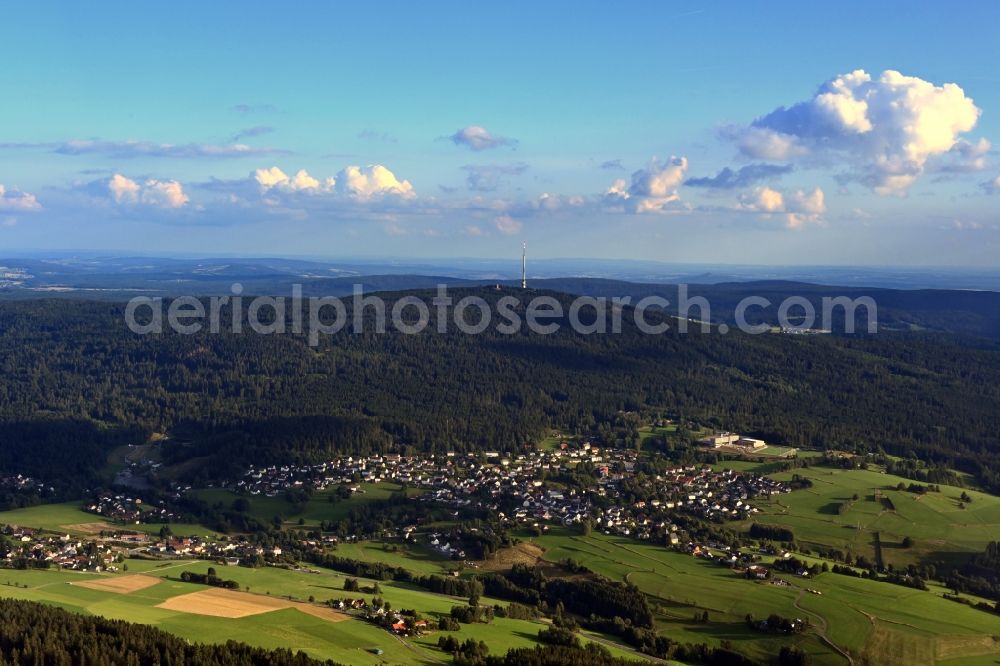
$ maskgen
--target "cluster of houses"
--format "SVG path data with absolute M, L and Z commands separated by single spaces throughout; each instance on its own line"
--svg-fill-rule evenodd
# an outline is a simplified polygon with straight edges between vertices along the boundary
M 131 556 L 149 557 L 209 559 L 231 565 L 272 562 L 282 556 L 281 546 L 262 546 L 252 542 L 243 536 L 224 537 L 217 540 L 193 536 L 188 537 L 171 535 L 153 536 L 140 532 L 116 531 L 83 537 L 66 534 L 62 535 L 14 525 L 0 526 L 0 567 L 13 568 L 60 568 L 82 571 L 118 571 L 121 562 Z M 307 541 L 303 544 L 319 549 L 336 545 L 337 538 L 331 536 L 324 539 Z
M 0 566 L 8 568 L 41 568 L 56 567 L 79 571 L 118 571 L 120 562 L 124 559 L 121 549 L 99 541 L 79 539 L 68 534 L 58 535 L 45 533 L 29 528 L 6 525 L 0 528 L 0 534 L 3 538 L 0 550 Z
M 728 568 L 747 579 L 765 581 L 777 586 L 789 586 L 786 579 L 773 575 L 777 571 L 793 574 L 801 578 L 810 578 L 814 572 L 808 569 L 801 563 L 790 568 L 785 562 L 795 562 L 792 552 L 763 545 L 756 549 L 748 547 L 737 548 L 713 542 L 702 544 L 689 542 L 681 549 L 696 558 L 707 560 Z M 823 594 L 817 590 L 806 588 L 811 594 Z
M 83 507 L 85 511 L 99 515 L 111 521 L 126 524 L 155 523 L 178 522 L 181 518 L 162 503 L 158 506 L 144 505 L 142 498 L 119 494 L 101 493 Z
M 709 467 L 689 466 L 670 470 L 654 479 L 655 491 L 662 498 L 659 506 L 668 510 L 678 509 L 703 518 L 712 519 L 745 519 L 759 510 L 748 502 L 754 498 L 765 498 L 778 494 L 792 492 L 787 484 L 756 474 L 735 471 L 730 469 L 716 471 Z M 653 499 L 648 503 L 655 507 L 657 500 Z
M 153 540 L 139 551 L 147 555 L 172 558 L 181 557 L 191 557 L 216 560 L 232 566 L 240 564 L 249 564 L 259 558 L 266 561 L 280 556 L 283 552 L 281 546 L 264 547 L 251 542 L 242 536 L 237 536 L 220 540 L 204 539 L 198 536 L 186 537 L 177 537 L 170 536 Z
M 641 489 L 641 499 L 634 499 L 634 483 L 626 493 L 624 483 L 635 479 L 634 473 L 625 469 L 633 466 L 632 451 L 609 452 L 596 485 L 586 489 L 555 487 L 540 479 L 525 461 L 514 461 L 506 468 L 486 467 L 473 471 L 469 477 L 438 487 L 423 495 L 420 499 L 457 506 L 472 506 L 494 510 L 500 518 L 512 524 L 531 524 L 541 526 L 554 522 L 571 525 L 586 521 L 605 533 L 645 540 L 662 538 L 676 546 L 681 539 L 677 525 L 670 520 L 672 515 L 684 513 L 712 520 L 743 520 L 758 511 L 749 500 L 791 491 L 787 485 L 759 475 L 694 466 L 680 467 L 654 475 L 645 475 L 645 484 Z M 512 505 L 516 508 L 505 513 L 503 507 Z M 619 454 L 625 459 L 615 460 Z
M 318 490 L 337 483 L 357 492 L 361 482 L 391 481 L 424 487 L 420 500 L 458 508 L 467 507 L 492 509 L 507 524 L 577 524 L 587 520 L 606 533 L 645 539 L 663 537 L 676 545 L 680 539 L 668 516 L 679 511 L 707 519 L 744 519 L 757 511 L 748 500 L 791 491 L 787 485 L 759 475 L 695 466 L 673 468 L 657 475 L 645 477 L 644 499 L 624 503 L 623 483 L 634 480 L 637 454 L 633 449 L 603 449 L 585 442 L 574 445 L 563 443 L 554 451 L 540 451 L 507 456 L 496 453 L 415 457 L 388 454 L 369 457 L 349 457 L 311 466 L 285 466 L 251 469 L 233 488 L 254 494 L 277 495 L 291 488 L 307 485 Z M 599 472 L 596 486 L 584 490 L 546 481 L 568 472 L 585 460 Z M 430 543 L 444 555 L 463 557 L 450 543 Z
M 5 490 L 16 491 L 22 493 L 33 493 L 42 495 L 54 493 L 54 488 L 43 483 L 29 476 L 19 474 L 14 475 L 6 475 L 0 476 L 0 490 Z
M 315 465 L 277 466 L 249 469 L 242 479 L 228 485 L 234 490 L 255 495 L 274 496 L 300 486 L 318 490 L 337 485 L 358 493 L 362 483 L 395 482 L 423 488 L 420 500 L 450 507 L 488 509 L 509 525 L 577 524 L 587 521 L 605 533 L 644 539 L 663 538 L 674 544 L 679 543 L 678 527 L 669 520 L 672 514 L 683 513 L 715 521 L 745 519 L 757 511 L 749 500 L 791 491 L 788 485 L 759 475 L 700 466 L 675 467 L 656 474 L 644 474 L 639 499 L 635 499 L 637 452 L 633 449 L 601 448 L 589 442 L 575 443 L 562 442 L 555 450 L 506 455 L 498 453 L 409 456 L 390 454 L 341 458 Z M 596 471 L 596 483 L 586 489 L 559 482 L 563 474 L 570 474 L 583 461 Z M 447 556 L 463 557 L 455 545 L 431 541 L 431 545 Z
M 628 472 L 634 467 L 636 451 L 603 449 L 586 442 L 572 449 L 565 443 L 556 451 L 541 451 L 511 455 L 492 451 L 463 454 L 452 452 L 443 455 L 405 456 L 398 454 L 381 454 L 369 456 L 349 456 L 311 465 L 288 465 L 250 468 L 243 478 L 224 486 L 253 495 L 276 496 L 296 487 L 308 487 L 318 491 L 335 485 L 344 485 L 356 492 L 360 484 L 387 481 L 426 488 L 459 487 L 463 482 L 468 487 L 488 474 L 491 481 L 513 481 L 517 478 L 535 478 L 540 471 L 556 472 L 570 465 L 585 461 L 600 467 L 607 474 L 610 464 L 623 462 Z
M 402 636 L 418 635 L 434 628 L 428 620 L 415 616 L 412 611 L 393 610 L 374 599 L 370 602 L 362 598 L 346 598 L 328 602 L 331 607 L 343 612 L 358 611 L 361 617 L 384 628 L 392 633 Z

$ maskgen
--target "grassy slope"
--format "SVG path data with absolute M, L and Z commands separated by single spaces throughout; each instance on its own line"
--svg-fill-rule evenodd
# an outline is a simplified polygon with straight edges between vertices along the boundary
M 81 509 L 82 502 L 75 501 L 63 503 L 40 505 L 26 508 L 0 512 L 0 524 L 8 524 L 41 529 L 64 533 L 84 534 L 87 532 L 73 526 L 82 524 L 108 522 L 105 518 L 99 515 L 86 512 Z M 170 526 L 175 535 L 215 535 L 213 531 L 201 525 L 173 523 Z M 159 533 L 162 524 L 131 524 L 123 526 L 118 525 L 119 528 L 155 534 Z
M 274 497 L 258 496 L 245 496 L 249 503 L 248 513 L 259 520 L 269 522 L 277 515 L 282 517 L 287 525 L 296 525 L 301 517 L 306 526 L 315 527 L 322 521 L 336 521 L 345 518 L 353 507 L 368 502 L 387 499 L 402 488 L 399 484 L 381 482 L 376 484 L 371 483 L 359 484 L 360 492 L 346 499 L 330 499 L 335 496 L 335 487 L 315 492 L 303 507 L 297 507 L 287 501 L 282 494 Z M 211 504 L 220 503 L 227 508 L 239 496 L 225 489 L 213 488 L 191 491 L 195 496 Z M 408 494 L 418 493 L 418 489 L 409 489 Z
M 173 581 L 165 581 L 153 587 L 126 595 L 112 593 L 69 585 L 69 581 L 97 577 L 92 575 L 57 572 L 10 572 L 9 578 L 30 587 L 26 588 L 0 587 L 3 596 L 35 600 L 59 605 L 68 610 L 155 625 L 162 629 L 193 641 L 216 642 L 233 639 L 264 647 L 287 647 L 295 650 L 301 649 L 316 657 L 331 658 L 354 664 L 371 664 L 381 662 L 366 650 L 376 645 L 385 650 L 385 657 L 392 662 L 412 661 L 409 650 L 379 629 L 359 621 L 332 623 L 289 609 L 238 619 L 220 618 L 189 614 L 157 608 L 157 604 L 173 596 L 206 589 L 200 586 Z
M 941 492 L 919 495 L 894 489 L 899 482 L 908 485 L 913 481 L 875 471 L 849 470 L 814 467 L 795 471 L 813 480 L 813 487 L 757 504 L 763 513 L 752 519 L 758 522 L 779 525 L 792 529 L 799 544 L 812 547 L 827 546 L 874 558 L 873 532 L 880 531 L 885 562 L 899 566 L 926 561 L 946 561 L 965 554 L 982 552 L 990 540 L 995 540 L 1000 532 L 1000 498 L 972 490 L 965 490 L 974 500 L 964 509 L 959 508 L 959 496 L 964 489 L 941 485 Z M 873 498 L 877 488 L 896 506 L 891 512 Z M 837 513 L 838 505 L 851 499 L 855 493 L 860 497 L 845 514 Z M 899 545 L 907 535 L 915 542 L 912 548 L 904 549 Z M 792 473 L 778 473 L 773 478 L 788 479 Z
M 828 638 L 856 656 L 867 655 L 884 664 L 929 664 L 946 655 L 971 656 L 989 652 L 1000 659 L 1000 647 L 990 637 L 1000 633 L 1000 617 L 945 600 L 939 594 L 826 573 L 808 581 L 787 576 L 792 585 L 785 587 L 748 581 L 718 565 L 652 545 L 604 535 L 576 536 L 564 531 L 538 538 L 538 543 L 547 549 L 545 559 L 576 558 L 603 575 L 634 583 L 653 597 L 659 627 L 667 636 L 682 642 L 706 642 L 717 644 L 726 639 L 742 651 L 760 656 L 777 652 L 781 645 L 796 644 L 811 654 L 817 664 L 841 664 L 847 661 L 820 640 L 815 632 L 825 625 Z M 747 612 L 759 618 L 773 612 L 788 617 L 809 617 L 814 629 L 797 637 L 769 637 L 746 629 L 743 620 Z M 691 619 L 695 611 L 709 610 L 710 624 L 693 623 Z M 803 592 L 808 586 L 823 592 L 822 597 Z
M 376 484 L 361 484 L 363 492 L 344 500 L 330 502 L 333 489 L 315 493 L 302 509 L 297 509 L 282 496 L 272 497 L 248 497 L 250 504 L 250 514 L 262 521 L 270 522 L 276 514 L 282 516 L 287 526 L 296 526 L 299 518 L 303 518 L 307 527 L 315 527 L 323 520 L 339 520 L 345 517 L 352 508 L 366 502 L 389 498 L 392 493 L 401 490 L 397 484 L 380 483 Z M 81 510 L 82 502 L 47 504 L 22 509 L 0 512 L 0 524 L 10 524 L 61 532 L 79 534 L 86 533 L 71 526 L 89 523 L 109 522 L 102 516 Z M 210 503 L 220 503 L 228 508 L 238 496 L 225 489 L 199 489 L 192 492 L 198 497 Z M 212 530 L 198 524 L 171 523 L 170 527 L 175 535 L 215 535 Z M 154 534 L 159 532 L 161 523 L 118 525 L 123 528 Z
M 203 586 L 184 583 L 177 579 L 184 570 L 204 572 L 211 563 L 195 561 L 168 562 L 128 560 L 129 574 L 143 573 L 164 578 L 158 585 L 124 595 L 70 585 L 72 581 L 100 579 L 100 575 L 53 571 L 0 571 L 0 596 L 35 600 L 60 606 L 68 610 L 150 624 L 193 641 L 218 642 L 233 639 L 265 647 L 286 647 L 349 664 L 399 663 L 404 664 L 438 663 L 450 659 L 436 649 L 437 632 L 409 641 L 400 641 L 381 629 L 356 619 L 331 623 L 290 608 L 239 619 L 218 618 L 182 613 L 155 607 L 170 597 L 207 589 Z M 345 576 L 328 570 L 312 573 L 271 568 L 217 567 L 220 576 L 238 581 L 251 592 L 305 601 L 312 595 L 320 602 L 330 598 L 355 597 L 371 598 L 372 594 L 343 592 Z M 465 625 L 454 635 L 460 639 L 473 638 L 486 641 L 495 655 L 515 647 L 532 647 L 545 623 L 498 618 L 489 625 Z M 453 605 L 465 604 L 465 599 L 433 594 L 407 584 L 380 581 L 381 595 L 394 608 L 415 608 L 429 620 L 448 613 Z M 380 658 L 368 651 L 375 646 L 385 650 Z M 632 656 L 625 649 L 611 648 L 618 656 Z M 361 579 L 362 587 L 373 586 L 375 582 Z M 484 598 L 483 603 L 505 603 Z
M 586 537 L 573 536 L 564 530 L 535 539 L 546 550 L 545 559 L 555 561 L 570 557 L 582 562 L 596 572 L 616 580 L 627 580 L 652 596 L 658 629 L 673 640 L 683 643 L 708 643 L 717 647 L 725 640 L 730 641 L 736 649 L 763 659 L 771 657 L 784 645 L 798 645 L 821 664 L 841 664 L 835 653 L 811 635 L 791 637 L 771 637 L 752 631 L 745 626 L 744 619 L 747 612 L 762 618 L 773 611 L 789 618 L 801 615 L 792 605 L 797 593 L 790 589 L 763 585 L 744 580 L 722 567 L 666 550 L 661 546 L 640 543 L 627 539 L 596 534 Z M 692 622 L 693 614 L 708 609 L 711 622 L 707 624 Z
M 337 546 L 336 554 L 340 556 L 358 560 L 382 562 L 389 565 L 402 567 L 419 574 L 443 574 L 454 568 L 458 563 L 440 555 L 428 547 L 420 545 L 405 546 L 400 544 L 395 544 L 400 550 L 395 552 L 385 549 L 381 544 L 373 542 L 361 542 L 357 543 L 342 543 Z

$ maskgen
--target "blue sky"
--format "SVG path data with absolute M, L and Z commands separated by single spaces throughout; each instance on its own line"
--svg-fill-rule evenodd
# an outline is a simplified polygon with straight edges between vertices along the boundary
M 768 264 L 995 265 L 1000 243 L 1000 77 L 999 6 L 992 3 L 839 3 L 835 9 L 808 3 L 378 3 L 242 4 L 178 3 L 23 4 L 6 8 L 0 86 L 0 248 L 308 255 L 503 256 L 527 240 L 536 256 L 577 256 Z

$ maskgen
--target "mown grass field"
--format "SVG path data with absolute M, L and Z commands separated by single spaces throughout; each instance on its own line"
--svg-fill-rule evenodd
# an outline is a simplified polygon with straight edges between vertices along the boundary
M 357 560 L 373 562 L 381 562 L 389 565 L 402 567 L 419 574 L 444 574 L 456 568 L 459 563 L 447 558 L 425 545 L 393 543 L 388 549 L 381 543 L 369 541 L 338 544 L 336 555 Z M 398 550 L 391 550 L 394 546 Z
M 846 663 L 814 636 L 772 637 L 750 630 L 744 623 L 745 614 L 751 613 L 756 617 L 764 617 L 773 612 L 786 617 L 801 616 L 794 606 L 797 591 L 746 581 L 725 568 L 653 545 L 618 537 L 596 534 L 585 537 L 573 535 L 570 530 L 554 530 L 550 533 L 534 540 L 546 550 L 544 560 L 555 561 L 571 558 L 584 563 L 592 570 L 611 579 L 633 583 L 650 596 L 659 631 L 673 640 L 683 643 L 705 643 L 717 647 L 727 640 L 739 651 L 763 659 L 771 658 L 785 645 L 796 645 L 807 652 L 817 664 Z M 709 611 L 710 622 L 705 624 L 693 621 L 694 614 Z
M 7 524 L 77 535 L 85 535 L 99 530 L 98 523 L 109 522 L 102 516 L 82 511 L 83 501 L 75 501 L 66 503 L 46 504 L 26 508 L 0 512 L 0 525 Z M 170 527 L 175 535 L 191 535 L 214 536 L 215 532 L 201 525 L 184 523 L 171 523 Z M 123 529 L 150 534 L 158 534 L 163 525 L 156 523 L 144 524 L 112 524 L 112 529 Z
M 264 522 L 270 523 L 275 516 L 280 516 L 287 525 L 297 525 L 300 518 L 305 526 L 316 527 L 322 521 L 338 521 L 347 517 L 352 508 L 368 502 L 388 499 L 403 488 L 398 484 L 385 482 L 358 484 L 359 492 L 345 499 L 336 496 L 337 487 L 331 487 L 321 491 L 314 492 L 308 501 L 301 505 L 296 505 L 288 501 L 282 494 L 273 497 L 261 496 L 239 495 L 226 489 L 214 488 L 191 490 L 193 495 L 210 504 L 220 504 L 228 509 L 237 498 L 244 497 L 249 505 L 248 514 Z M 419 495 L 420 489 L 408 489 L 408 495 Z
M 788 587 L 746 580 L 725 567 L 654 545 L 595 533 L 585 537 L 558 530 L 534 540 L 545 549 L 545 560 L 556 561 L 570 556 L 605 576 L 634 583 L 651 597 L 659 629 L 672 640 L 720 645 L 727 640 L 738 650 L 763 659 L 775 654 L 782 645 L 796 645 L 807 652 L 816 664 L 847 664 L 847 659 L 823 640 L 823 636 L 860 663 L 895 665 L 929 665 L 945 659 L 978 658 L 984 654 L 1000 661 L 1000 644 L 992 638 L 1000 633 L 1000 617 L 943 599 L 940 590 L 927 592 L 828 573 L 809 580 L 787 575 Z M 747 613 L 761 619 L 773 612 L 785 617 L 809 619 L 812 627 L 804 633 L 793 637 L 768 636 L 748 629 L 743 621 Z M 710 619 L 708 624 L 693 622 L 693 615 L 708 610 Z M 821 591 L 822 595 L 808 594 L 806 587 Z
M 213 565 L 221 577 L 239 581 L 241 590 L 271 598 L 283 598 L 307 603 L 311 596 L 317 602 L 348 597 L 371 599 L 374 591 L 344 592 L 345 574 L 312 567 L 307 571 L 267 567 L 255 569 L 217 565 L 204 561 L 128 560 L 126 575 L 143 574 L 163 578 L 158 584 L 126 594 L 86 588 L 70 583 L 107 579 L 113 576 L 59 571 L 0 571 L 0 596 L 39 601 L 81 613 L 150 624 L 196 642 L 222 642 L 232 639 L 263 647 L 283 647 L 348 664 L 426 664 L 450 662 L 450 657 L 436 649 L 439 631 L 411 639 L 401 639 L 358 618 L 335 623 L 289 608 L 236 619 L 180 612 L 156 607 L 169 598 L 214 588 L 181 582 L 178 577 L 185 570 L 203 573 Z M 497 618 L 490 624 L 462 625 L 461 631 L 448 633 L 462 640 L 469 638 L 486 641 L 492 654 L 502 654 L 511 648 L 536 646 L 538 632 L 546 626 L 543 622 Z M 397 609 L 415 609 L 430 620 L 449 613 L 452 606 L 466 604 L 466 599 L 435 594 L 405 583 L 379 581 L 380 596 Z M 618 656 L 636 656 L 624 648 L 610 648 Z M 376 581 L 359 579 L 362 590 L 374 587 Z M 486 597 L 480 603 L 507 603 Z M 384 652 L 377 656 L 371 651 L 375 646 Z
M 96 575 L 45 571 L 3 571 L 0 576 L 0 595 L 54 604 L 71 611 L 155 625 L 166 631 L 195 642 L 222 642 L 231 639 L 269 648 L 285 647 L 306 652 L 315 657 L 332 658 L 345 663 L 362 664 L 415 662 L 413 651 L 377 627 L 355 620 L 333 623 L 290 608 L 237 619 L 192 614 L 157 608 L 158 604 L 171 597 L 204 590 L 206 587 L 167 579 L 152 587 L 129 594 L 118 594 L 71 585 L 72 581 L 100 578 Z M 151 570 L 150 575 L 177 576 L 184 566 Z M 376 646 L 384 650 L 381 660 L 368 650 Z M 28 587 L 7 586 L 8 581 Z M 425 655 L 422 660 L 433 661 L 433 655 Z M 130 560 L 130 569 L 140 569 Z M 198 569 L 204 571 L 206 566 L 203 562 Z
M 308 501 L 299 507 L 280 495 L 275 497 L 238 495 L 225 489 L 213 488 L 191 490 L 193 495 L 211 504 L 229 508 L 238 497 L 245 497 L 249 504 L 248 514 L 267 524 L 279 515 L 287 527 L 297 526 L 301 518 L 305 527 L 317 527 L 321 521 L 337 521 L 346 517 L 353 508 L 369 502 L 387 499 L 401 490 L 401 486 L 391 483 L 359 484 L 361 491 L 345 499 L 335 498 L 335 488 L 314 493 Z M 83 501 L 62 502 L 0 512 L 0 524 L 8 524 L 74 534 L 85 534 L 95 531 L 95 523 L 108 522 L 116 528 L 157 534 L 163 525 L 157 523 L 124 525 L 112 523 L 102 516 L 82 511 Z M 170 528 L 175 535 L 195 535 L 212 536 L 216 533 L 203 525 L 185 523 L 171 523 Z M 409 489 L 408 494 L 419 494 L 419 489 Z
M 912 481 L 904 478 L 873 471 L 813 467 L 794 471 L 812 480 L 814 486 L 756 503 L 762 512 L 751 520 L 761 523 L 778 525 L 792 529 L 798 544 L 809 548 L 830 547 L 874 559 L 874 532 L 880 532 L 884 561 L 901 567 L 911 563 L 952 561 L 956 558 L 983 551 L 989 541 L 1000 538 L 1000 498 L 976 491 L 942 485 L 940 493 L 932 492 L 921 495 L 894 489 L 901 482 L 908 486 Z M 964 490 L 973 500 L 962 509 L 959 497 Z M 875 496 L 876 491 L 892 502 L 893 510 Z M 788 480 L 792 472 L 772 474 L 775 479 Z M 914 542 L 912 548 L 902 548 L 904 537 L 910 537 Z M 839 506 L 851 501 L 849 509 L 840 514 Z

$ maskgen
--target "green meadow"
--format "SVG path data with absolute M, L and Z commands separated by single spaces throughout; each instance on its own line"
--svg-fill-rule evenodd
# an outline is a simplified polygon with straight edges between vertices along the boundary
M 456 568 L 459 563 L 443 556 L 426 545 L 418 544 L 408 544 L 395 542 L 388 547 L 381 543 L 370 541 L 346 542 L 338 544 L 336 552 L 338 556 L 365 561 L 377 561 L 393 566 L 399 566 L 419 574 L 444 574 Z
M 752 521 L 786 527 L 792 530 L 800 547 L 814 548 L 825 547 L 874 558 L 874 533 L 879 531 L 885 562 L 900 566 L 914 563 L 943 561 L 983 551 L 988 542 L 1000 538 L 1000 498 L 977 491 L 942 485 L 941 492 L 929 492 L 922 495 L 895 489 L 898 483 L 911 484 L 911 480 L 875 471 L 811 467 L 793 472 L 812 480 L 812 487 L 754 503 L 762 511 Z M 965 491 L 973 500 L 963 508 L 959 496 Z M 775 479 L 788 480 L 792 472 L 772 474 Z M 914 542 L 911 548 L 902 548 L 902 542 L 907 536 Z M 839 508 L 846 503 L 850 503 L 845 512 Z
M 5 571 L 0 574 L 0 595 L 49 603 L 71 611 L 154 625 L 164 630 L 195 642 L 222 642 L 231 639 L 269 648 L 285 647 L 295 650 L 302 650 L 315 657 L 335 659 L 344 663 L 365 664 L 413 662 L 412 651 L 379 628 L 357 620 L 332 623 L 291 608 L 235 619 L 185 613 L 155 607 L 170 597 L 205 590 L 205 587 L 167 579 L 152 587 L 126 594 L 97 590 L 71 585 L 71 581 L 99 579 L 97 575 L 41 571 Z M 154 575 L 179 575 L 180 567 L 148 572 Z M 385 651 L 380 659 L 368 650 L 377 646 Z M 28 587 L 12 587 L 8 582 Z
M 401 485 L 393 483 L 358 483 L 359 491 L 344 500 L 336 495 L 337 486 L 333 486 L 313 493 L 308 501 L 300 505 L 293 504 L 282 494 L 271 497 L 236 494 L 226 489 L 217 488 L 199 489 L 191 491 L 194 496 L 212 505 L 220 505 L 228 509 L 237 498 L 244 497 L 248 503 L 248 513 L 259 520 L 269 522 L 276 516 L 280 516 L 287 525 L 297 525 L 300 519 L 305 526 L 316 527 L 322 521 L 338 521 L 347 517 L 351 509 L 368 502 L 389 499 L 393 494 L 403 490 Z M 420 489 L 407 489 L 408 496 L 419 494 Z
M 60 533 L 67 533 L 79 535 L 94 532 L 89 526 L 96 523 L 108 522 L 118 528 L 151 534 L 158 534 L 163 524 L 158 523 L 128 524 L 112 523 L 99 515 L 82 511 L 82 500 L 64 503 L 46 504 L 31 507 L 0 512 L 0 525 L 7 524 L 39 529 Z M 203 535 L 210 536 L 216 534 L 211 530 L 201 525 L 182 523 L 171 523 L 170 527 L 175 535 Z
M 274 497 L 238 495 L 228 490 L 216 488 L 198 489 L 191 491 L 194 496 L 210 504 L 230 507 L 238 497 L 245 497 L 249 503 L 248 514 L 264 522 L 271 522 L 275 516 L 281 516 L 287 526 L 297 526 L 301 518 L 304 527 L 317 527 L 321 521 L 336 521 L 345 518 L 353 508 L 369 502 L 387 499 L 402 489 L 400 485 L 391 483 L 368 483 L 359 485 L 361 491 L 345 499 L 336 497 L 334 488 L 316 492 L 302 505 L 292 504 L 282 494 Z M 83 501 L 74 501 L 65 503 L 45 504 L 26 508 L 0 512 L 0 524 L 10 524 L 65 533 L 84 534 L 90 531 L 89 524 L 107 522 L 119 528 L 157 534 L 163 525 L 159 523 L 127 524 L 114 523 L 99 515 L 82 511 Z M 200 525 L 184 523 L 169 523 L 174 535 L 215 535 L 214 531 Z M 408 489 L 410 495 L 419 494 L 419 489 Z
M 345 575 L 325 569 L 292 570 L 270 567 L 255 569 L 217 565 L 204 561 L 183 560 L 169 561 L 129 559 L 127 575 L 142 573 L 164 579 L 155 585 L 126 594 L 81 587 L 70 583 L 106 579 L 109 575 L 56 571 L 0 571 L 0 597 L 27 599 L 56 605 L 70 611 L 150 624 L 195 642 L 222 642 L 232 639 L 263 647 L 284 647 L 347 664 L 425 664 L 450 662 L 450 658 L 435 647 L 440 631 L 408 639 L 398 638 L 358 618 L 332 622 L 288 608 L 236 619 L 191 614 L 156 607 L 171 597 L 211 588 L 179 581 L 180 574 L 186 570 L 204 573 L 208 566 L 215 566 L 221 577 L 238 581 L 243 592 L 306 602 L 311 597 L 318 603 L 339 598 L 373 598 L 376 581 L 359 578 L 362 592 L 344 592 Z M 487 642 L 492 654 L 501 654 L 510 649 L 537 645 L 537 633 L 547 625 L 543 622 L 498 618 L 489 624 L 462 625 L 460 632 L 448 632 L 462 640 L 473 638 Z M 467 603 L 467 599 L 435 594 L 405 583 L 378 581 L 379 595 L 395 609 L 415 609 L 424 617 L 432 620 L 449 613 L 452 606 Z M 622 646 L 606 645 L 617 656 L 639 656 Z M 483 597 L 481 603 L 506 605 L 503 601 Z M 598 639 L 603 643 L 608 639 L 586 633 L 583 640 Z M 371 649 L 380 648 L 384 653 L 376 656 Z
M 809 579 L 781 575 L 789 584 L 785 586 L 749 580 L 717 564 L 650 544 L 599 534 L 582 537 L 566 531 L 556 530 L 534 540 L 545 549 L 545 559 L 555 561 L 569 557 L 583 562 L 598 574 L 633 583 L 649 595 L 660 632 L 676 641 L 720 645 L 726 641 L 741 652 L 765 660 L 786 645 L 798 645 L 817 664 L 848 664 L 843 652 L 872 664 L 929 665 L 944 659 L 977 658 L 987 654 L 1000 661 L 1000 644 L 992 638 L 1000 633 L 1000 617 L 943 599 L 940 590 L 924 591 L 828 573 Z M 760 619 L 773 612 L 786 617 L 808 619 L 811 626 L 801 634 L 789 637 L 768 636 L 746 628 L 745 617 L 748 613 Z M 709 623 L 693 622 L 694 613 L 709 612 Z M 808 587 L 823 593 L 818 595 L 807 592 Z

